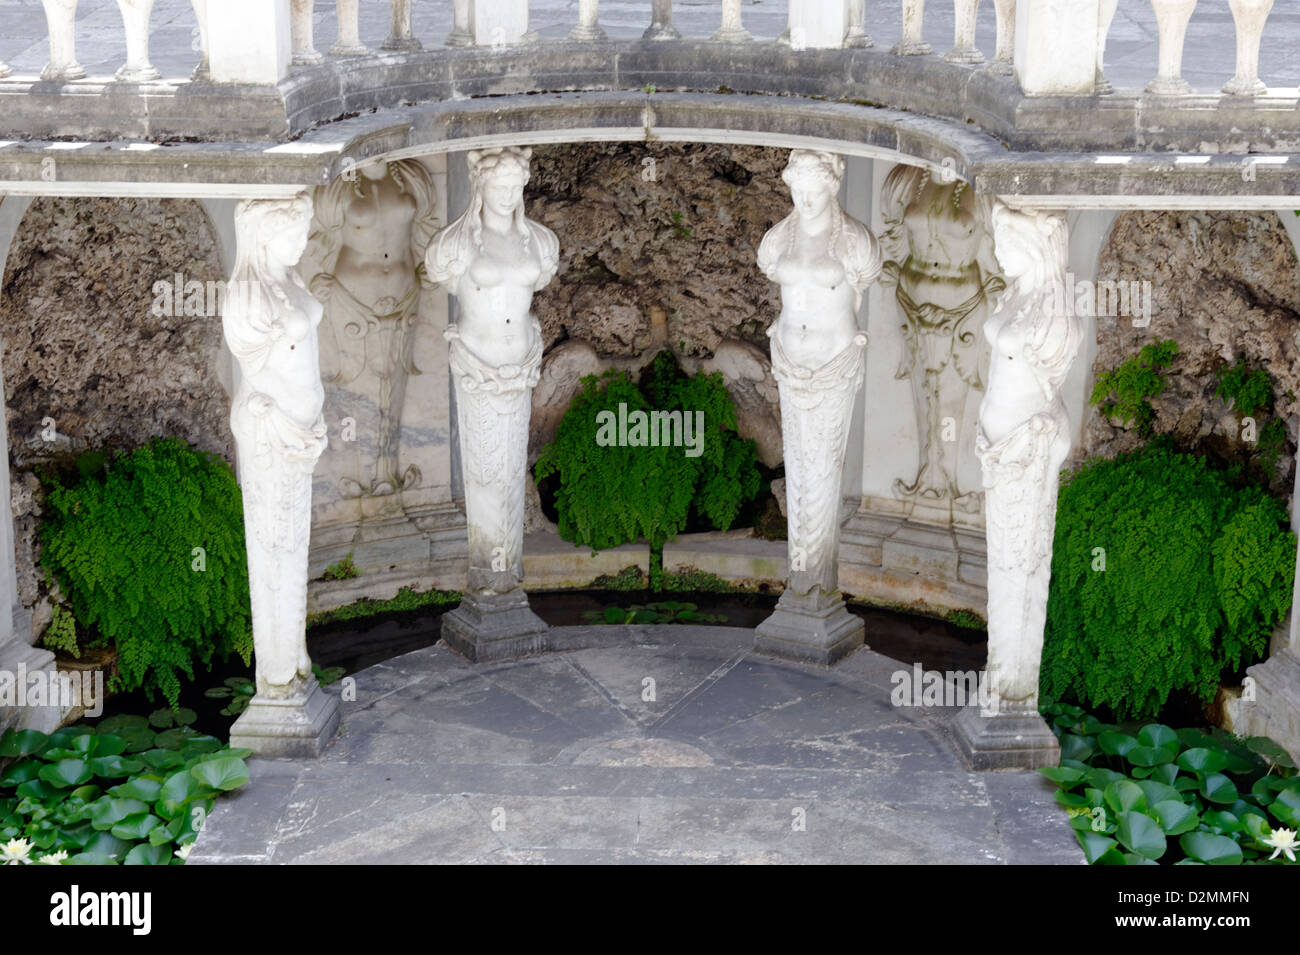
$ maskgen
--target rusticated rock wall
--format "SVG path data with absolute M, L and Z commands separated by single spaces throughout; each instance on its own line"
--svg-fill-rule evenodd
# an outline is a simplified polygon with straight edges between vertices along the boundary
M 526 197 L 528 214 L 557 232 L 562 257 L 556 279 L 534 299 L 534 310 L 544 329 L 547 348 L 567 338 L 589 341 L 601 357 L 636 357 L 657 346 L 651 312 L 660 309 L 666 314 L 666 343 L 680 356 L 710 357 L 724 338 L 737 338 L 767 348 L 765 330 L 779 312 L 779 290 L 756 269 L 756 250 L 765 232 L 791 210 L 788 190 L 780 178 L 789 150 L 757 147 L 684 144 L 584 144 L 536 147 Z
M 30 205 L 10 249 L 0 292 L 0 330 L 5 342 L 3 364 L 20 600 L 33 612 L 33 629 L 39 634 L 49 620 L 35 541 L 42 496 L 32 468 L 42 462 L 69 457 L 88 449 L 137 446 L 154 436 L 176 436 L 234 462 L 228 397 L 219 379 L 222 332 L 219 315 L 184 315 L 155 315 L 155 282 L 175 282 L 176 275 L 202 283 L 223 279 L 217 239 L 204 210 L 196 201 L 91 198 L 39 198 Z M 189 297 L 190 312 L 210 306 L 205 287 L 205 298 Z
M 1151 401 L 1156 413 L 1155 431 L 1172 433 L 1180 445 L 1203 451 L 1229 453 L 1239 434 L 1239 414 L 1215 396 L 1217 367 L 1244 358 L 1254 366 L 1265 366 L 1275 382 L 1275 409 L 1287 426 L 1288 441 L 1278 465 L 1273 487 L 1286 491 L 1293 482 L 1300 386 L 1300 272 L 1293 244 L 1275 212 L 1148 212 L 1127 212 L 1118 218 L 1100 259 L 1099 280 L 1149 281 L 1153 305 L 1150 327 L 1137 328 L 1129 316 L 1097 317 L 1098 352 L 1093 367 L 1094 377 L 1116 367 L 1149 343 L 1173 338 L 1180 351 L 1169 371 L 1164 393 Z M 1089 410 L 1083 447 L 1077 457 L 1113 456 L 1141 444 L 1136 434 L 1113 425 L 1094 410 Z

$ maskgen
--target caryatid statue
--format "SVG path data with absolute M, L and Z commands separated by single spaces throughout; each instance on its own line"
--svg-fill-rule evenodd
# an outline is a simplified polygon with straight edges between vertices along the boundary
M 1072 445 L 1070 422 L 1060 391 L 1082 341 L 1082 321 L 1066 306 L 1068 231 L 1064 214 L 1035 210 L 1019 211 L 997 200 L 992 211 L 996 255 L 1009 285 L 983 330 L 992 349 L 988 387 L 980 408 L 975 447 L 983 468 L 988 564 L 988 655 L 986 674 L 996 704 L 991 714 L 970 707 L 959 716 L 959 740 L 977 768 L 1055 766 L 1060 752 L 1054 736 L 1037 712 L 1038 687 L 1049 586 L 1060 470 Z
M 864 380 L 866 336 L 859 328 L 857 314 L 865 291 L 881 272 L 879 245 L 867 227 L 846 214 L 837 199 L 844 170 L 843 157 L 827 152 L 793 150 L 783 177 L 790 189 L 795 210 L 765 235 L 756 258 L 762 272 L 781 286 L 782 311 L 770 329 L 772 368 L 779 388 L 785 459 L 790 577 L 774 614 L 757 628 L 756 647 L 764 652 L 829 664 L 863 643 L 863 624 L 846 611 L 838 590 L 837 567 L 842 470 L 856 395 Z
M 896 378 L 911 378 L 918 439 L 918 464 L 914 475 L 894 481 L 894 494 L 939 518 L 941 514 L 979 514 L 981 500 L 977 474 L 963 475 L 959 469 L 961 448 L 975 418 L 975 402 L 984 388 L 979 368 L 983 349 L 982 330 L 997 293 L 1003 289 L 986 231 L 986 206 L 963 181 L 938 182 L 928 169 L 900 164 L 888 174 L 882 188 L 883 243 L 888 257 L 883 268 L 883 281 L 895 286 L 895 297 L 903 317 L 904 348 Z
M 330 397 L 346 415 L 370 418 L 360 430 L 374 435 L 373 455 L 347 468 L 342 478 L 344 496 L 384 496 L 417 485 L 422 477 L 414 464 L 403 468 L 399 460 L 400 422 L 409 375 L 420 373 L 412 360 L 421 284 L 416 268 L 437 227 L 434 184 L 426 168 L 415 159 L 368 164 L 318 190 L 310 247 L 314 264 L 308 279 L 312 293 L 326 306 L 325 333 L 322 337 L 322 376 L 327 387 L 345 388 L 345 395 Z
M 295 269 L 307 243 L 313 203 L 303 195 L 287 200 L 245 200 L 235 210 L 236 259 L 223 312 L 223 335 L 241 371 L 230 418 L 238 452 L 239 474 L 243 497 L 256 672 L 256 695 L 230 732 L 236 746 L 248 746 L 263 756 L 315 755 L 328 739 L 337 723 L 337 700 L 322 693 L 312 673 L 305 628 L 312 471 L 327 442 L 316 332 L 323 310 Z
M 558 269 L 559 247 L 554 232 L 524 216 L 523 189 L 529 178 L 530 148 L 507 147 L 467 153 L 472 196 L 466 213 L 435 235 L 425 257 L 428 279 L 442 284 L 458 302 L 457 320 L 445 331 L 456 400 L 466 509 L 469 559 L 467 586 L 461 606 L 443 617 L 443 638 L 455 648 L 476 661 L 537 650 L 546 625 L 531 612 L 521 587 L 524 504 L 531 393 L 538 380 L 543 348 L 541 326 L 531 312 L 532 296 L 550 282 Z

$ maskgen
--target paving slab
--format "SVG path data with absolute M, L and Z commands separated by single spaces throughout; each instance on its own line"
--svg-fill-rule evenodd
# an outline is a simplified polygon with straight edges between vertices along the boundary
M 740 628 L 625 628 L 625 644 L 588 646 L 492 665 L 473 665 L 438 643 L 356 673 L 356 702 L 344 702 L 341 731 L 319 760 L 250 760 L 251 782 L 236 794 L 218 801 L 189 859 L 190 864 L 813 864 L 1081 864 L 1082 856 L 1048 782 L 1032 772 L 975 773 L 962 763 L 948 727 L 956 711 L 891 706 L 889 675 L 904 665 L 867 649 L 856 652 L 833 668 L 776 661 L 753 654 L 751 632 Z

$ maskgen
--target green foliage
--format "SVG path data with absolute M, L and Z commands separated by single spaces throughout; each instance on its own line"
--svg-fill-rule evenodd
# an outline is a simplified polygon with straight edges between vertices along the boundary
M 616 575 L 602 575 L 596 578 L 590 585 L 592 589 L 625 590 L 645 590 L 648 585 L 648 577 L 637 565 L 631 565 L 624 568 Z
M 742 592 L 743 588 L 715 574 L 692 567 L 684 567 L 679 572 L 662 573 L 660 580 L 660 585 L 657 589 L 664 591 L 682 593 L 721 593 Z
M 1262 655 L 1271 631 L 1289 606 L 1296 549 L 1284 507 L 1261 488 L 1233 486 L 1224 472 L 1211 469 L 1197 456 L 1175 452 L 1159 442 L 1130 454 L 1091 462 L 1061 482 L 1040 687 L 1044 702 L 1070 699 L 1092 706 L 1109 706 L 1121 719 L 1154 717 L 1175 689 L 1187 690 L 1204 703 L 1212 700 L 1225 669 L 1235 670 Z
M 394 597 L 384 600 L 365 598 L 335 609 L 306 615 L 308 628 L 330 623 L 364 618 L 377 615 L 405 612 L 433 606 L 457 605 L 461 599 L 461 593 L 457 591 L 430 590 L 421 592 L 404 586 Z
M 80 648 L 77 637 L 75 619 L 72 613 L 60 605 L 54 605 L 52 618 L 42 637 L 42 642 L 45 647 L 54 651 L 62 651 L 75 658 L 80 658 Z
M 1274 381 L 1264 368 L 1252 369 L 1246 359 L 1239 359 L 1234 365 L 1225 364 L 1216 369 L 1216 395 L 1224 401 L 1231 404 L 1244 418 L 1256 419 L 1255 454 L 1266 480 L 1271 480 L 1286 443 L 1287 433 L 1285 423 L 1275 415 Z M 1268 418 L 1261 425 L 1259 418 Z
M 687 526 L 692 517 L 722 531 L 731 527 L 742 506 L 756 496 L 761 482 L 754 443 L 737 435 L 734 405 L 719 374 L 685 376 L 670 353 L 662 351 L 642 372 L 639 388 L 623 372 L 609 372 L 601 378 L 589 376 L 558 427 L 554 441 L 544 449 L 535 469 L 538 481 L 555 474 L 561 482 L 556 497 L 561 537 L 596 549 L 607 549 L 645 537 L 655 551 Z M 692 458 L 683 446 L 630 446 L 632 427 L 628 427 L 629 446 L 597 442 L 611 414 L 618 421 L 622 404 L 630 421 L 634 412 L 681 412 L 683 418 L 703 412 L 702 453 Z
M 987 630 L 987 622 L 976 613 L 966 610 L 955 610 L 945 614 L 945 619 L 950 623 L 961 628 L 982 631 Z
M 1127 360 L 1114 369 L 1098 376 L 1090 401 L 1106 416 L 1118 419 L 1126 427 L 1134 427 L 1141 436 L 1148 437 L 1154 433 L 1155 411 L 1149 399 L 1161 395 L 1166 384 L 1164 372 L 1178 353 L 1177 343 L 1172 339 L 1145 345 L 1137 355 Z
M 39 473 L 47 495 L 42 529 L 42 565 L 67 597 L 78 624 L 91 633 L 87 646 L 113 644 L 119 652 L 119 672 L 109 684 L 114 693 L 142 687 L 151 700 L 158 691 L 175 707 L 183 677 L 194 680 L 196 664 L 210 667 L 214 654 L 226 659 L 235 652 L 248 664 L 252 650 L 242 499 L 232 469 L 216 456 L 190 448 L 180 440 L 155 438 L 147 445 L 105 461 L 101 452 L 78 462 L 77 472 Z
M 220 710 L 221 715 L 235 717 L 242 713 L 248 706 L 256 692 L 256 685 L 254 680 L 248 677 L 239 676 L 225 679 L 222 686 L 212 687 L 204 691 L 205 697 L 212 699 L 230 699 L 231 702 Z
M 1043 710 L 1062 747 L 1060 765 L 1039 771 L 1059 786 L 1054 798 L 1067 809 L 1072 827 L 1088 862 L 1101 865 L 1150 864 L 1293 864 L 1295 859 L 1278 850 L 1300 826 L 1300 781 L 1292 761 L 1278 745 L 1263 737 L 1240 739 L 1222 730 L 1173 729 L 1157 723 L 1136 727 L 1105 724 L 1079 707 L 1057 704 Z
M 181 864 L 220 794 L 241 787 L 249 778 L 244 761 L 251 751 L 226 748 L 217 738 L 199 734 L 187 725 L 194 720 L 193 711 L 164 709 L 149 716 L 124 715 L 105 719 L 93 728 L 79 724 L 49 734 L 8 729 L 0 738 L 0 759 L 14 760 L 0 772 L 0 846 L 18 840 L 30 860 L 72 864 Z
M 346 668 L 337 666 L 324 668 L 313 662 L 312 671 L 320 686 L 326 686 L 339 681 L 346 673 Z
M 322 580 L 339 580 L 355 578 L 360 576 L 360 572 L 353 562 L 353 556 L 350 550 L 345 557 L 325 568 L 321 575 Z
M 661 601 L 640 605 L 631 605 L 627 607 L 608 607 L 602 610 L 592 610 L 584 613 L 585 623 L 618 625 L 637 624 L 724 624 L 727 619 L 725 614 L 712 614 L 700 612 L 698 606 L 690 602 Z

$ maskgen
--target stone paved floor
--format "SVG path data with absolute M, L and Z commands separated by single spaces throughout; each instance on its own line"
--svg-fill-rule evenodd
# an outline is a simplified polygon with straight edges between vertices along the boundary
M 1235 36 L 1231 13 L 1225 0 L 1199 3 L 1190 23 L 1185 48 L 1183 74 L 1197 90 L 1216 93 L 1234 72 Z M 1109 36 L 1106 73 L 1120 90 L 1139 90 L 1156 74 L 1157 50 L 1154 13 L 1148 0 L 1122 0 Z M 168 79 L 188 77 L 197 60 L 197 25 L 189 0 L 156 0 L 151 19 L 151 58 Z M 110 76 L 125 59 L 125 42 L 116 0 L 80 0 L 77 15 L 77 51 L 92 77 Z M 0 0 L 0 57 L 20 73 L 37 73 L 49 57 L 41 0 Z M 1300 86 L 1300 58 L 1293 54 L 1300 32 L 1300 2 L 1280 0 L 1270 15 L 1261 50 L 1260 74 L 1275 89 Z M 649 0 L 601 0 L 599 20 L 613 38 L 637 38 L 649 24 Z M 452 26 L 452 0 L 414 0 L 413 32 L 428 48 L 440 45 Z M 530 0 L 530 23 L 544 37 L 563 38 L 577 21 L 577 0 Z M 720 0 L 674 0 L 675 23 L 686 37 L 704 38 L 718 28 Z M 785 29 L 787 4 L 778 0 L 743 3 L 743 23 L 758 40 L 772 40 Z M 867 0 L 868 31 L 879 47 L 891 47 L 902 33 L 900 0 Z M 931 0 L 925 8 L 924 35 L 940 55 L 953 45 L 953 4 L 944 0 Z M 382 0 L 361 0 L 361 40 L 376 49 L 389 32 L 389 4 Z M 325 52 L 336 36 L 334 2 L 315 0 L 314 31 L 316 47 Z M 984 0 L 978 11 L 977 45 L 990 58 L 995 44 L 994 3 Z
M 1079 863 L 1083 860 L 1049 783 L 1034 773 L 974 773 L 966 771 L 944 729 L 953 712 L 891 707 L 889 677 L 901 664 L 870 651 L 858 651 L 831 670 L 774 661 L 751 653 L 752 631 L 737 628 L 623 628 L 626 642 L 489 665 L 472 665 L 438 644 L 358 673 L 355 703 L 344 703 L 342 733 L 319 761 L 251 760 L 252 780 L 242 791 L 220 800 L 190 858 L 190 863 L 1014 863 Z M 571 628 L 589 644 L 606 644 L 613 628 Z

